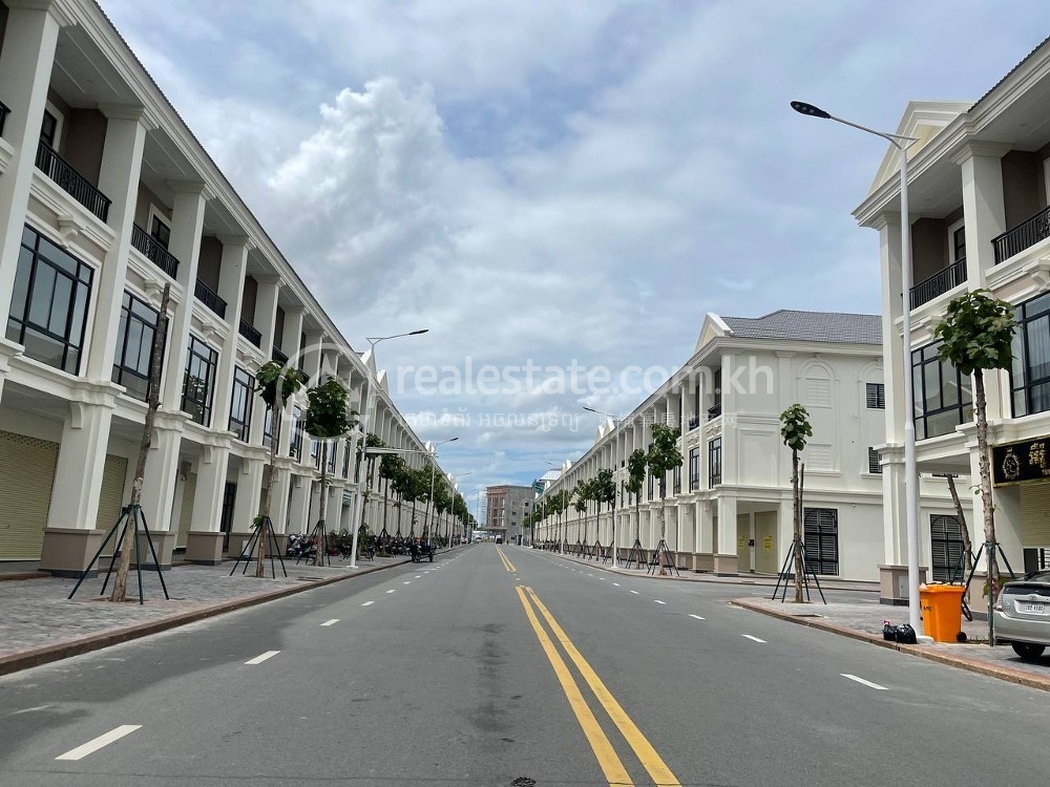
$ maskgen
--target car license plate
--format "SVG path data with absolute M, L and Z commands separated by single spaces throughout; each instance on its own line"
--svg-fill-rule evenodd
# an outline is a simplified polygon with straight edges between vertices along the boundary
M 1019 611 L 1024 614 L 1046 615 L 1046 605 L 1041 603 L 1023 602 L 1018 602 Z

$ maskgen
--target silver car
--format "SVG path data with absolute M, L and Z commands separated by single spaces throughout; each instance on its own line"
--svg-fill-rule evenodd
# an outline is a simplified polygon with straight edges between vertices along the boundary
M 1028 575 L 1022 579 L 1004 583 L 994 608 L 996 641 L 1010 644 L 1018 655 L 1025 660 L 1033 660 L 1039 658 L 1050 641 L 1050 570 L 1041 570 Z

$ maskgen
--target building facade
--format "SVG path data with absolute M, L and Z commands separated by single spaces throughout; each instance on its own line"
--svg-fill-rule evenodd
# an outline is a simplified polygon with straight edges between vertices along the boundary
M 0 347 L 0 560 L 31 560 L 60 575 L 82 572 L 129 498 L 144 421 L 152 346 L 163 291 L 170 291 L 170 322 L 163 358 L 159 409 L 142 492 L 143 510 L 165 565 L 182 549 L 188 559 L 210 564 L 241 548 L 260 509 L 269 445 L 278 443 L 271 515 L 278 533 L 310 531 L 319 504 L 320 445 L 304 434 L 305 396 L 298 395 L 276 431 L 254 389 L 254 372 L 271 358 L 301 368 L 313 383 L 332 374 L 350 389 L 353 408 L 372 417 L 364 426 L 391 446 L 424 449 L 390 399 L 384 377 L 369 354 L 356 354 L 172 107 L 98 6 L 89 0 L 0 1 L 0 302 L 5 331 Z M 331 476 L 328 527 L 349 527 L 358 469 L 355 435 L 331 445 L 327 468 Z M 376 516 L 379 498 L 372 494 L 365 519 Z
M 728 575 L 747 572 L 777 574 L 793 541 L 791 454 L 781 440 L 779 415 L 796 401 L 807 407 L 814 434 L 800 458 L 804 463 L 804 535 L 810 566 L 820 575 L 875 581 L 882 552 L 882 467 L 875 447 L 882 443 L 885 427 L 881 326 L 880 316 L 780 310 L 756 319 L 706 315 L 692 357 L 665 383 L 627 416 L 602 422 L 591 450 L 562 471 L 540 498 L 542 502 L 607 468 L 613 469 L 618 492 L 615 510 L 577 512 L 573 505 L 560 517 L 547 517 L 537 529 L 536 542 L 615 545 L 622 560 L 637 546 L 647 560 L 663 539 L 681 568 Z M 655 422 L 678 428 L 683 465 L 666 477 L 666 497 L 661 501 L 659 480 L 647 475 L 638 499 L 626 492 L 627 458 L 635 449 L 648 450 Z
M 902 564 L 907 562 L 906 517 L 903 496 L 903 430 L 906 417 L 914 417 L 920 485 L 920 564 L 935 567 L 947 549 L 961 555 L 962 531 L 929 496 L 944 484 L 939 474 L 957 474 L 962 491 L 978 484 L 978 454 L 971 379 L 935 359 L 938 345 L 933 333 L 952 297 L 981 288 L 1015 305 L 1017 328 L 1012 369 L 985 373 L 994 488 L 991 502 L 964 493 L 977 509 L 966 521 L 975 550 L 984 542 L 982 505 L 987 502 L 994 506 L 999 543 L 1015 571 L 1030 570 L 1050 564 L 1050 462 L 1044 452 L 1050 441 L 1050 128 L 1043 121 L 1050 108 L 1050 43 L 1044 42 L 975 103 L 911 102 L 900 124 L 900 133 L 919 139 L 909 150 L 909 215 L 913 285 L 908 298 L 912 327 L 912 347 L 903 347 L 901 323 L 903 317 L 900 182 L 897 150 L 888 152 L 864 201 L 853 213 L 860 224 L 880 232 L 884 342 L 887 370 L 887 432 L 882 452 L 886 483 L 884 596 L 894 595 Z M 915 413 L 903 412 L 906 385 L 914 386 Z
M 524 526 L 524 520 L 531 512 L 536 493 L 532 486 L 520 486 L 502 485 L 486 487 L 486 530 L 502 534 L 504 543 L 519 545 L 530 544 L 531 529 Z

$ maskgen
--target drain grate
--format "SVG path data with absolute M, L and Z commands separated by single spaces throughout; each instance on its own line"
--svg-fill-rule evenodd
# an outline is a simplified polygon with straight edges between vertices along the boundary
M 511 787 L 535 787 L 536 781 L 528 777 L 518 777 L 511 783 Z

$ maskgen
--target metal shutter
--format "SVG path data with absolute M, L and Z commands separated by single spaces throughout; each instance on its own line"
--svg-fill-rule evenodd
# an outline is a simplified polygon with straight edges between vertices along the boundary
M 1021 526 L 1022 543 L 1024 547 L 1029 548 L 1050 547 L 1050 483 L 1041 483 L 1021 485 Z
M 0 509 L 0 559 L 36 560 L 40 558 L 58 456 L 59 444 L 0 430 L 0 500 L 4 501 Z
M 838 526 L 836 509 L 806 508 L 804 512 L 804 543 L 806 559 L 810 569 L 817 574 L 838 575 Z
M 106 455 L 98 512 L 94 528 L 108 531 L 114 524 L 119 516 L 125 503 L 123 497 L 128 465 L 127 458 L 113 455 Z
M 963 553 L 963 546 L 961 525 L 955 515 L 931 515 L 930 520 L 932 576 L 934 581 L 941 582 L 948 582 L 957 568 L 966 569 L 961 564 Z

